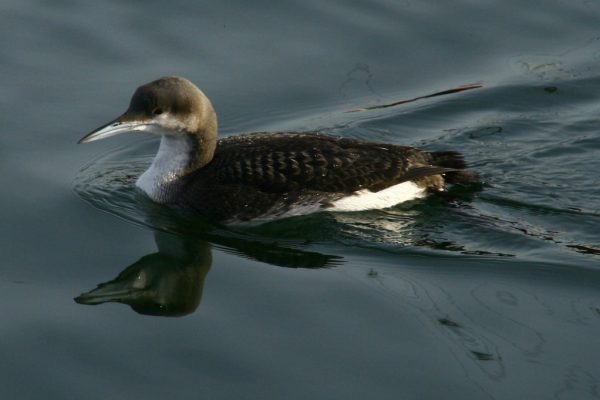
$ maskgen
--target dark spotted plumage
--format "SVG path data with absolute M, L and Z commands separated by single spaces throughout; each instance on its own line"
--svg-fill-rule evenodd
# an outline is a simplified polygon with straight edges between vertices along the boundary
M 277 215 L 289 211 L 290 207 L 319 202 L 325 210 L 331 202 L 363 189 L 375 192 L 408 180 L 414 181 L 419 185 L 436 191 L 444 188 L 444 173 L 450 182 L 465 165 L 458 153 L 431 153 L 410 147 L 366 142 L 358 140 L 313 134 L 285 133 L 257 133 L 221 139 L 218 143 L 212 160 L 202 168 L 186 177 L 172 189 L 178 195 L 173 197 L 173 202 L 180 207 L 193 210 L 219 220 L 248 220 L 267 214 Z M 436 154 L 442 154 L 446 157 L 444 163 L 436 163 Z

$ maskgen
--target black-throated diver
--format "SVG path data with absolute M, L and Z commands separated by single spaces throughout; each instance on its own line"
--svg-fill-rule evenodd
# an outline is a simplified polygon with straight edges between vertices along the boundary
M 151 165 L 137 180 L 136 185 L 154 201 L 199 213 L 211 219 L 224 222 L 261 221 L 321 211 L 356 211 L 391 207 L 405 201 L 423 197 L 430 191 L 444 191 L 446 183 L 468 183 L 476 178 L 468 171 L 461 155 L 456 152 L 429 152 L 410 147 L 370 142 L 310 133 L 257 133 L 217 139 L 217 117 L 210 101 L 193 83 L 181 77 L 164 77 L 139 87 L 135 92 L 125 113 L 82 138 L 78 143 L 86 143 L 127 132 L 142 131 L 162 136 L 159 149 Z

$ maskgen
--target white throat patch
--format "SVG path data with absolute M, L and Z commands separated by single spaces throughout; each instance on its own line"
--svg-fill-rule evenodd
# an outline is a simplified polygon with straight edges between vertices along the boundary
M 157 202 L 165 202 L 163 190 L 165 185 L 180 177 L 190 162 L 190 153 L 192 150 L 191 139 L 185 135 L 172 136 L 163 134 L 158 151 L 151 165 L 136 181 L 136 186 L 142 190 L 151 198 Z

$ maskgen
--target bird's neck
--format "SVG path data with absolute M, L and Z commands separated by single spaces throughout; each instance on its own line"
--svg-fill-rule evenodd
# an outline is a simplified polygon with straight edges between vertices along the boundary
M 177 184 L 185 176 L 203 167 L 212 160 L 216 146 L 217 138 L 215 133 L 199 135 L 188 134 L 172 135 L 162 135 L 160 145 L 156 155 L 150 167 L 136 180 L 136 186 L 143 190 L 152 200 L 162 203 L 169 202 L 176 193 Z

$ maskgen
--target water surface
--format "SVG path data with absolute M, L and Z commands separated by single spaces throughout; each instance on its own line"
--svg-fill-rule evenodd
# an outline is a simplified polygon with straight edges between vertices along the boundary
M 1 7 L 3 53 L 0 57 L 3 81 L 0 163 L 3 182 L 0 283 L 4 296 L 2 307 L 1 379 L 4 397 L 24 399 L 205 397 L 210 398 L 324 398 L 599 399 L 600 312 L 599 121 L 600 9 L 591 1 L 460 2 L 444 5 L 429 1 L 262 2 L 176 2 L 65 2 L 6 2 Z M 341 136 L 441 150 L 459 150 L 486 183 L 481 191 L 454 189 L 449 196 L 404 204 L 389 210 L 301 217 L 260 226 L 227 228 L 188 219 L 154 206 L 130 185 L 150 161 L 158 141 L 134 135 L 77 147 L 78 138 L 122 112 L 136 86 L 164 75 L 183 75 L 204 89 L 216 107 L 222 135 L 275 130 L 320 131 Z M 483 88 L 354 114 L 348 110 L 412 98 L 476 82 Z M 104 283 L 114 302 L 90 306 L 72 300 Z M 109 298 L 83 298 L 79 302 L 98 302 Z

